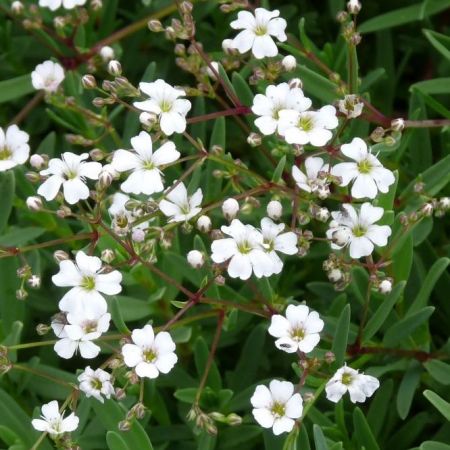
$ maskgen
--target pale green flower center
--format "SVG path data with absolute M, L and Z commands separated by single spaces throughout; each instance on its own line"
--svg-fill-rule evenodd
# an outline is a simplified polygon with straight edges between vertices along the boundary
M 152 161 L 144 161 L 142 167 L 146 170 L 152 170 L 156 167 Z
M 248 241 L 244 240 L 237 245 L 238 249 L 241 254 L 248 254 L 252 249 L 252 248 Z
M 277 402 L 276 402 L 272 405 L 271 410 L 272 414 L 277 417 L 284 417 L 285 415 L 285 411 L 286 409 L 284 404 Z
M 165 100 L 163 100 L 160 105 L 160 108 L 163 113 L 170 112 L 172 108 L 172 103 Z
M 371 172 L 373 167 L 368 159 L 361 161 L 357 164 L 358 170 L 359 172 L 363 174 L 367 174 Z
M 304 329 L 299 327 L 300 328 L 296 328 L 291 331 L 291 337 L 295 340 L 299 341 L 305 338 L 305 331 Z
M 96 284 L 95 283 L 95 278 L 91 276 L 85 276 L 82 278 L 81 287 L 84 288 L 86 290 L 90 291 L 95 289 Z
M 145 361 L 151 363 L 155 361 L 157 357 L 157 356 L 156 352 L 152 349 L 148 349 L 143 352 L 143 356 Z
M 83 325 L 83 330 L 86 334 L 90 333 L 98 331 L 97 330 L 97 321 L 85 321 Z
M 259 36 L 263 36 L 267 34 L 267 26 L 263 25 L 257 25 L 255 29 L 254 30 L 255 35 Z
M 349 373 L 345 372 L 342 376 L 341 383 L 347 386 L 351 384 L 353 380 L 353 376 Z
M 69 180 L 71 180 L 77 178 L 78 174 L 76 171 L 71 170 L 67 170 L 65 173 L 66 178 Z
M 274 251 L 275 247 L 275 244 L 273 239 L 265 239 L 264 242 L 264 247 L 267 252 L 269 252 Z
M 101 390 L 103 385 L 102 381 L 97 378 L 93 378 L 91 381 L 91 385 L 92 389 L 97 390 Z
M 365 228 L 360 225 L 356 225 L 352 230 L 353 235 L 356 237 L 361 237 L 365 235 L 367 231 Z
M 4 147 L 0 149 L 0 160 L 5 161 L 3 160 L 8 160 L 10 159 L 12 155 L 12 151 L 6 146 L 4 146 Z
M 311 131 L 314 127 L 314 122 L 312 116 L 306 115 L 304 115 L 300 117 L 298 124 L 298 128 L 302 129 L 304 131 Z

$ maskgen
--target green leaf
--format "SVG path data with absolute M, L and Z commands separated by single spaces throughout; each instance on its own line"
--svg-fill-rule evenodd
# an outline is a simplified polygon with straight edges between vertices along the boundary
M 219 146 L 225 150 L 226 144 L 226 132 L 225 117 L 218 117 L 214 122 L 214 126 L 211 134 L 210 143 L 210 149 L 215 145 Z
M 8 222 L 9 217 L 12 210 L 13 201 L 15 189 L 15 180 L 13 171 L 9 170 L 10 171 L 2 172 L 0 174 L 0 197 L 2 200 L 2 206 L 0 209 L 0 234 L 4 229 Z
M 220 78 L 224 84 L 228 87 L 229 91 L 233 92 L 236 96 L 236 93 L 232 84 L 225 70 L 221 64 L 219 62 L 218 67 L 218 71 Z
M 424 390 L 423 394 L 433 405 L 449 422 L 450 420 L 450 403 L 449 403 L 443 399 L 437 394 L 434 392 L 430 390 Z
M 45 229 L 37 227 L 11 227 L 8 232 L 0 236 L 0 245 L 9 246 L 21 246 L 33 240 L 42 235 L 45 231 Z
M 364 448 L 367 450 L 380 450 L 375 438 L 367 421 L 363 413 L 360 408 L 356 407 L 353 412 L 353 421 L 355 432 L 356 441 L 360 444 L 360 448 Z
M 450 37 L 446 35 L 427 29 L 423 29 L 422 31 L 428 40 L 438 52 L 442 55 L 448 60 L 450 60 Z
M 389 347 L 395 345 L 400 342 L 407 337 L 421 325 L 428 320 L 429 316 L 430 317 L 436 308 L 429 306 L 418 311 L 410 316 L 404 318 L 399 321 L 389 328 L 386 333 L 383 340 L 384 344 Z
M 446 94 L 450 93 L 450 78 L 434 78 L 436 79 L 427 80 L 416 83 L 410 86 L 410 90 L 417 89 L 427 94 Z
M 421 444 L 420 449 L 421 450 L 450 450 L 450 445 L 435 441 L 426 441 Z
M 394 202 L 396 194 L 398 182 L 398 170 L 394 171 L 395 180 L 394 184 L 390 186 L 389 191 L 383 194 L 383 193 L 379 194 L 377 198 L 374 202 L 374 206 L 378 206 L 383 208 L 386 211 L 392 210 L 394 206 Z M 376 155 L 376 150 L 372 150 Z
M 232 83 L 235 91 L 239 99 L 243 105 L 247 106 L 251 106 L 253 102 L 253 97 L 254 97 L 253 93 L 250 88 L 248 83 L 238 72 L 234 72 L 232 76 Z
M 131 450 L 124 440 L 121 436 L 121 435 L 116 432 L 112 431 L 108 431 L 106 435 L 106 439 L 108 447 L 111 450 Z
M 440 383 L 444 385 L 450 385 L 450 376 L 449 378 L 450 370 L 450 365 L 442 361 L 434 359 L 436 360 L 427 361 L 424 365 L 426 369 L 433 378 Z
M 410 367 L 405 373 L 403 377 L 397 392 L 397 396 L 396 400 L 397 410 L 401 419 L 404 420 L 409 413 L 414 395 L 417 388 L 419 386 L 420 378 L 422 371 L 419 363 L 413 362 Z
M 336 363 L 339 367 L 343 365 L 345 358 L 348 340 L 349 327 L 350 323 L 351 309 L 349 304 L 347 304 L 342 311 L 337 322 L 336 330 L 332 346 L 332 351 L 335 355 L 335 359 Z
M 286 162 L 286 156 L 284 155 L 280 160 L 275 169 L 273 173 L 272 180 L 273 182 L 278 183 L 280 180 L 282 176 L 283 172 Z
M 119 332 L 123 334 L 127 334 L 127 335 L 131 333 L 126 325 L 122 316 L 120 306 L 119 308 L 119 303 L 118 299 L 113 295 L 108 301 L 109 305 L 109 310 L 114 324 Z
M 321 428 L 321 427 L 314 423 L 313 428 L 313 433 L 315 446 L 315 450 L 329 450 L 325 437 Z
M 398 281 L 407 280 L 409 276 L 412 267 L 413 259 L 413 240 L 412 233 L 408 233 L 403 236 L 397 243 L 394 247 L 392 258 L 393 262 L 393 271 L 394 279 Z M 398 227 L 402 227 L 401 223 Z M 392 238 L 391 242 L 394 240 Z
M 200 379 L 201 379 L 206 368 L 207 363 L 210 352 L 204 338 L 200 336 L 195 342 L 194 348 L 194 352 L 195 362 L 198 374 Z M 213 360 L 209 371 L 207 380 L 206 385 L 217 391 L 221 389 L 222 387 L 221 375 L 214 361 Z
M 6 80 L 0 82 L 0 103 L 7 102 L 23 96 L 30 93 L 34 91 L 34 89 L 31 83 L 31 78 L 30 74 L 26 74 L 12 79 Z

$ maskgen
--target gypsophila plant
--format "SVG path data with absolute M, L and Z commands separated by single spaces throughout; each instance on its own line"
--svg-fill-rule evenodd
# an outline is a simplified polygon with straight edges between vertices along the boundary
M 123 3 L 116 0 L 0 0 L 1 79 L 0 84 L 0 384 L 0 448 L 21 449 L 199 450 L 339 450 L 450 450 L 448 291 L 450 287 L 448 226 L 450 167 L 450 47 L 447 0 L 378 2 L 331 0 L 323 3 L 234 0 L 135 0 Z

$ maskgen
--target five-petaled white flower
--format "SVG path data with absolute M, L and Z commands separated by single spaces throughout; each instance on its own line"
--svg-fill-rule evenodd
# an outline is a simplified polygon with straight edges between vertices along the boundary
M 278 252 L 289 255 L 293 255 L 298 252 L 297 243 L 298 239 L 296 234 L 293 232 L 282 232 L 285 228 L 285 224 L 282 223 L 278 224 L 274 223 L 270 218 L 265 217 L 261 221 L 261 231 L 263 238 L 263 243 L 262 245 L 264 249 L 269 256 L 272 262 L 272 272 L 275 274 L 279 274 L 283 267 L 283 263 L 277 253 Z
M 161 129 L 167 136 L 177 133 L 183 133 L 186 128 L 186 116 L 191 108 L 191 103 L 186 99 L 178 98 L 186 95 L 183 89 L 173 87 L 160 78 L 154 82 L 148 83 L 142 81 L 139 85 L 140 90 L 145 94 L 149 96 L 149 99 L 139 102 L 134 102 L 133 105 L 138 109 L 158 115 Z
M 349 158 L 356 162 L 345 162 L 335 165 L 332 169 L 332 175 L 341 177 L 342 181 L 341 186 L 347 186 L 350 182 L 354 180 L 351 190 L 351 195 L 355 198 L 359 199 L 367 197 L 367 198 L 374 199 L 379 191 L 383 193 L 387 193 L 390 187 L 395 181 L 394 174 L 389 170 L 383 167 L 379 160 L 369 151 L 366 142 L 360 138 L 354 138 L 350 144 L 345 144 L 341 146 L 341 152 Z
M 332 133 L 330 130 L 335 129 L 338 125 L 338 120 L 336 114 L 336 110 L 332 105 L 327 105 L 316 111 L 307 111 L 301 112 L 293 110 L 281 110 L 279 113 L 279 120 L 278 131 L 285 139 L 290 144 L 294 144 L 305 145 L 309 143 L 314 146 L 319 147 L 326 145 L 328 141 L 332 138 Z
M 277 131 L 279 120 L 279 112 L 283 110 L 293 110 L 301 112 L 309 109 L 312 103 L 310 99 L 304 96 L 302 89 L 297 87 L 291 88 L 288 83 L 284 82 L 277 85 L 270 85 L 266 88 L 265 95 L 261 94 L 257 94 L 254 98 L 252 108 L 252 112 L 260 117 L 255 120 L 255 124 L 264 135 L 270 135 Z
M 29 156 L 30 148 L 28 144 L 29 139 L 29 135 L 25 132 L 19 129 L 17 125 L 11 125 L 6 129 L 6 133 L 0 126 L 0 172 L 10 169 L 20 164 L 24 164 L 27 160 Z
M 64 419 L 64 413 L 59 413 L 59 406 L 57 401 L 54 400 L 46 404 L 42 405 L 41 410 L 42 414 L 40 419 L 32 419 L 32 425 L 36 430 L 49 433 L 51 435 L 59 435 L 68 432 L 72 432 L 78 427 L 79 419 L 73 412 Z
M 317 192 L 320 194 L 322 190 L 325 190 L 325 194 L 329 192 L 328 183 L 326 178 L 320 178 L 319 173 L 328 173 L 329 169 L 329 165 L 324 163 L 323 159 L 319 157 L 309 157 L 304 161 L 306 174 L 301 171 L 295 164 L 292 168 L 292 176 L 299 188 L 307 192 Z
M 211 247 L 212 254 L 211 257 L 214 262 L 218 263 L 222 263 L 229 260 L 228 269 L 228 274 L 233 278 L 239 278 L 246 281 L 251 275 L 253 270 L 256 277 L 270 276 L 274 273 L 273 262 L 263 246 L 263 234 L 251 225 L 244 225 L 239 219 L 234 219 L 229 226 L 221 226 L 222 232 L 231 237 L 216 240 L 212 242 Z
M 63 67 L 58 63 L 48 60 L 36 66 L 35 70 L 31 73 L 32 83 L 33 87 L 37 90 L 43 89 L 47 92 L 51 93 L 56 91 L 63 80 L 64 80 L 65 76 Z
M 279 10 L 269 11 L 263 8 L 256 8 L 254 16 L 250 11 L 239 11 L 237 19 L 229 24 L 233 29 L 242 30 L 232 41 L 232 47 L 237 49 L 241 54 L 245 53 L 251 49 L 253 54 L 257 59 L 261 59 L 265 57 L 275 57 L 278 53 L 278 49 L 272 37 L 272 36 L 282 42 L 286 41 L 287 37 L 285 31 L 287 23 L 283 18 L 279 18 Z
M 203 194 L 200 188 L 197 189 L 192 196 L 188 196 L 188 193 L 184 183 L 180 182 L 166 195 L 166 199 L 161 200 L 158 207 L 165 216 L 170 217 L 169 222 L 184 222 L 188 221 L 199 213 L 202 210 L 200 206 L 203 198 Z
M 114 389 L 111 380 L 111 375 L 107 372 L 99 368 L 94 370 L 88 365 L 83 372 L 78 376 L 79 386 L 80 390 L 86 394 L 86 397 L 93 397 L 104 404 L 104 400 L 103 396 L 108 399 L 114 394 Z
M 100 258 L 93 256 L 88 256 L 81 250 L 76 253 L 75 263 L 70 260 L 64 260 L 60 262 L 60 271 L 51 278 L 55 285 L 61 287 L 73 287 L 64 296 L 59 303 L 59 308 L 65 312 L 75 313 L 81 309 L 88 314 L 105 313 L 107 309 L 107 305 L 104 297 L 100 294 L 115 295 L 121 292 L 121 286 L 122 276 L 120 272 L 116 270 L 109 273 L 101 273 L 102 263 Z
M 301 417 L 303 410 L 303 400 L 299 393 L 294 393 L 294 385 L 286 381 L 271 380 L 268 388 L 264 385 L 258 385 L 251 399 L 251 403 L 254 408 L 252 412 L 255 419 L 263 428 L 272 428 L 275 435 L 279 435 L 285 432 L 290 432 L 293 428 L 295 424 L 295 420 Z
M 305 353 L 311 352 L 317 345 L 320 339 L 320 333 L 324 327 L 324 323 L 320 318 L 318 313 L 314 311 L 310 311 L 306 305 L 289 305 L 286 310 L 286 317 L 277 314 L 272 316 L 271 320 L 271 324 L 267 332 L 278 339 L 274 342 L 277 348 L 288 353 L 293 353 L 299 351 Z
M 42 176 L 51 175 L 39 188 L 37 193 L 42 196 L 48 201 L 52 200 L 57 196 L 62 184 L 65 201 L 70 204 L 74 204 L 89 197 L 89 189 L 85 183 L 86 178 L 97 180 L 102 169 L 101 163 L 95 162 L 84 162 L 90 156 L 86 153 L 79 155 L 70 152 L 66 152 L 61 155 L 61 159 L 57 158 L 50 159 L 48 168 L 39 172 Z
M 369 256 L 374 250 L 374 244 L 381 247 L 386 245 L 392 229 L 386 225 L 375 225 L 375 223 L 381 219 L 384 213 L 383 207 L 375 207 L 367 202 L 362 205 L 358 214 L 354 207 L 350 204 L 343 204 L 341 211 L 335 211 L 331 213 L 333 219 L 327 232 L 327 238 L 332 241 L 331 246 L 335 249 L 340 249 L 348 245 L 351 258 L 357 259 L 365 256 Z
M 136 329 L 132 331 L 131 338 L 134 344 L 125 344 L 122 348 L 122 354 L 126 365 L 135 369 L 136 374 L 140 377 L 156 378 L 160 373 L 167 374 L 173 368 L 177 361 L 177 356 L 175 352 L 176 346 L 168 332 L 162 332 L 155 334 L 151 325 L 147 325 L 140 329 Z
M 372 376 L 366 375 L 355 370 L 347 366 L 344 366 L 339 369 L 327 383 L 325 388 L 327 399 L 335 403 L 339 401 L 346 392 L 349 392 L 351 403 L 363 402 L 377 390 L 380 384 L 378 379 Z
M 81 6 L 85 4 L 87 0 L 39 0 L 39 6 L 44 7 L 46 7 L 53 11 L 54 11 L 61 7 L 61 6 L 66 9 L 72 9 L 76 7 L 77 6 Z
M 151 136 L 143 130 L 138 136 L 131 138 L 131 142 L 134 152 L 121 149 L 115 151 L 113 156 L 112 167 L 118 172 L 132 171 L 125 182 L 122 183 L 121 188 L 125 193 L 142 194 L 150 195 L 154 193 L 163 191 L 164 187 L 160 169 L 161 166 L 174 162 L 180 157 L 180 153 L 177 151 L 173 142 L 169 141 L 165 143 L 157 150 L 153 153 Z

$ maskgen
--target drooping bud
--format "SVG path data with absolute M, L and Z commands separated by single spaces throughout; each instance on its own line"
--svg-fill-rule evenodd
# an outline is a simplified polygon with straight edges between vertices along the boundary
M 294 56 L 292 55 L 286 55 L 282 60 L 282 62 L 281 62 L 284 69 L 284 70 L 288 72 L 293 70 L 296 68 L 297 62 Z
M 99 53 L 104 62 L 107 62 L 113 59 L 114 59 L 115 55 L 114 49 L 112 47 L 108 46 L 104 46 L 100 49 Z
M 222 211 L 225 218 L 229 221 L 233 220 L 236 216 L 239 211 L 239 204 L 237 200 L 233 198 L 229 198 L 223 202 L 222 207 Z
M 212 226 L 212 224 L 211 220 L 208 216 L 204 215 L 203 215 L 199 217 L 196 224 L 197 229 L 202 232 L 206 233 L 210 231 Z
M 282 215 L 283 211 L 283 209 L 282 205 L 279 201 L 275 200 L 273 200 L 268 203 L 266 210 L 269 217 L 274 220 L 279 220 Z
M 202 267 L 203 266 L 205 261 L 204 256 L 200 251 L 196 250 L 192 250 L 188 252 L 187 256 L 187 260 L 188 262 L 192 267 L 197 269 Z
M 70 259 L 68 253 L 62 250 L 57 250 L 53 253 L 53 257 L 56 262 L 59 263 L 62 261 Z
M 39 154 L 33 154 L 30 158 L 30 164 L 34 169 L 39 170 L 46 164 L 46 159 L 45 161 L 44 157 Z
M 115 60 L 111 60 L 108 64 L 108 71 L 111 75 L 116 76 L 120 76 L 122 73 L 122 67 L 119 61 Z
M 95 78 L 94 76 L 90 74 L 87 74 L 82 77 L 82 86 L 86 89 L 94 89 L 97 87 L 97 83 Z
M 32 211 L 38 211 L 42 210 L 43 206 L 43 203 L 40 197 L 36 196 L 31 196 L 27 198 L 26 202 L 28 209 L 30 209 Z

